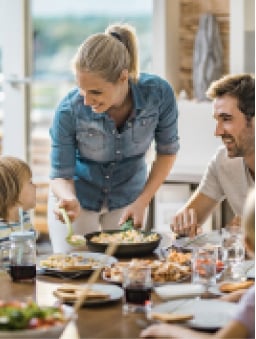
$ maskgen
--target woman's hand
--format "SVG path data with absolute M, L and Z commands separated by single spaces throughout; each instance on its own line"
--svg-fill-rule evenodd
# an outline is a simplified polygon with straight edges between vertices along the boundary
M 127 206 L 122 215 L 119 221 L 119 225 L 121 225 L 129 219 L 132 219 L 134 227 L 139 228 L 141 228 L 143 225 L 145 210 L 146 207 L 137 200 L 131 204 Z
M 60 208 L 64 208 L 66 211 L 68 215 L 71 222 L 72 222 L 79 216 L 81 209 L 80 203 L 79 203 L 78 199 L 74 197 L 75 198 L 66 199 L 62 199 L 57 203 L 55 208 L 54 211 L 56 218 L 64 222 L 62 215 L 59 210 Z

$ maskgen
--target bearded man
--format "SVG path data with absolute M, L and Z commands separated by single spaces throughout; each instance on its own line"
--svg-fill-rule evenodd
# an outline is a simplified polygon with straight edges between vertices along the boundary
M 178 212 L 174 217 L 171 227 L 176 233 L 193 236 L 197 234 L 201 226 L 214 209 L 221 201 L 226 198 L 235 216 L 236 221 L 240 218 L 245 200 L 249 189 L 254 186 L 255 170 L 255 79 L 253 75 L 247 74 L 240 74 L 238 75 L 228 75 L 212 83 L 206 93 L 208 98 L 213 99 L 213 116 L 216 121 L 216 125 L 215 136 L 222 138 L 224 146 L 220 147 L 208 165 L 199 187 L 194 193 L 189 200 Z

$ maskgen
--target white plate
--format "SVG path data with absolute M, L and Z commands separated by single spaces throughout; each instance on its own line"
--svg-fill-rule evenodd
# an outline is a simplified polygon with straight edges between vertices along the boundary
M 214 299 L 200 299 L 196 298 L 194 299 L 181 299 L 169 301 L 158 305 L 152 308 L 152 312 L 161 313 L 170 313 L 174 312 L 177 314 L 193 314 L 194 318 L 186 322 L 187 325 L 194 328 L 209 330 L 214 330 L 220 328 L 224 326 L 232 319 L 236 312 L 238 306 L 237 304 Z
M 109 295 L 109 298 L 88 299 L 84 301 L 84 305 L 86 306 L 93 305 L 97 305 L 104 304 L 112 302 L 119 300 L 123 297 L 124 292 L 122 288 L 116 285 L 104 284 L 99 284 L 95 283 L 97 284 L 93 284 L 90 288 L 96 291 L 97 291 L 103 292 Z M 86 284 L 82 284 L 78 286 L 86 287 L 88 285 Z
M 182 284 L 168 284 L 154 288 L 157 295 L 161 298 L 166 300 L 167 299 L 172 299 L 189 297 L 201 295 L 203 293 L 205 289 L 203 285 L 199 284 L 184 283 Z
M 0 338 L 6 339 L 23 338 L 54 338 L 59 338 L 64 329 L 66 325 L 66 323 L 64 323 L 60 325 L 51 326 L 48 328 L 30 329 L 26 330 L 6 331 L 1 331 L 0 329 Z M 64 315 L 65 313 L 66 318 L 70 317 L 72 314 L 73 308 L 69 306 L 65 305 L 63 305 Z
M 94 270 L 98 268 L 99 264 L 97 264 L 93 265 L 91 269 L 83 270 L 77 270 L 67 271 L 55 268 L 51 268 L 43 266 L 40 265 L 40 260 L 45 259 L 46 259 L 51 255 L 47 255 L 39 257 L 37 266 L 38 272 L 39 273 L 44 274 L 56 274 L 57 276 L 64 277 L 77 277 L 82 275 L 89 274 Z M 116 257 L 108 256 L 106 254 L 94 252 L 86 252 L 80 251 L 82 252 L 73 252 L 68 255 L 77 256 L 82 256 L 83 258 L 82 264 L 85 264 L 91 261 L 89 260 L 92 259 L 98 261 L 99 263 L 103 262 L 105 266 L 109 266 L 117 261 Z

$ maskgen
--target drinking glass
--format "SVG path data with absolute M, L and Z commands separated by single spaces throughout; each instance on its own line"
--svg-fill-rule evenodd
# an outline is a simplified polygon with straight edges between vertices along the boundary
M 226 268 L 225 273 L 225 279 L 234 280 L 243 280 L 245 277 L 245 273 L 243 267 L 243 263 L 245 256 L 245 251 L 243 239 L 243 235 L 240 226 L 228 226 L 224 231 L 222 237 L 222 241 L 223 259 Z
M 151 308 L 151 295 L 152 287 L 151 272 L 151 268 L 147 266 L 140 267 L 131 265 L 124 269 L 123 274 L 123 286 L 124 290 L 123 309 L 123 314 L 127 315 L 128 313 L 135 312 L 141 312 L 146 313 L 150 312 Z
M 205 292 L 208 292 L 210 286 L 216 284 L 216 264 L 218 256 L 217 252 L 217 248 L 194 248 L 192 256 L 192 279 L 193 283 L 197 283 L 202 284 L 205 288 Z

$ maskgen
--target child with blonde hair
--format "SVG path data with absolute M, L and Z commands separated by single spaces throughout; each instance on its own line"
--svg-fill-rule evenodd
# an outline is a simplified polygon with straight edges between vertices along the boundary
M 23 219 L 23 224 L 24 230 L 30 230 L 33 228 L 30 221 L 29 210 L 35 208 L 36 198 L 36 188 L 32 181 L 32 173 L 30 168 L 26 162 L 15 157 L 7 156 L 1 156 L 0 159 L 0 245 L 3 241 L 7 241 L 11 232 L 21 230 L 21 216 Z
M 228 324 L 213 335 L 203 333 L 185 328 L 180 326 L 167 324 L 161 324 L 153 325 L 142 331 L 140 337 L 145 338 L 147 337 L 154 338 L 154 337 L 183 339 L 186 338 L 194 339 L 219 338 L 255 338 L 255 285 L 253 285 L 242 297 L 239 303 L 237 312 L 232 320 Z M 244 240 L 248 256 L 254 257 L 255 249 L 255 192 L 253 188 L 249 193 L 247 197 L 243 211 L 242 220 L 242 225 L 244 233 Z

